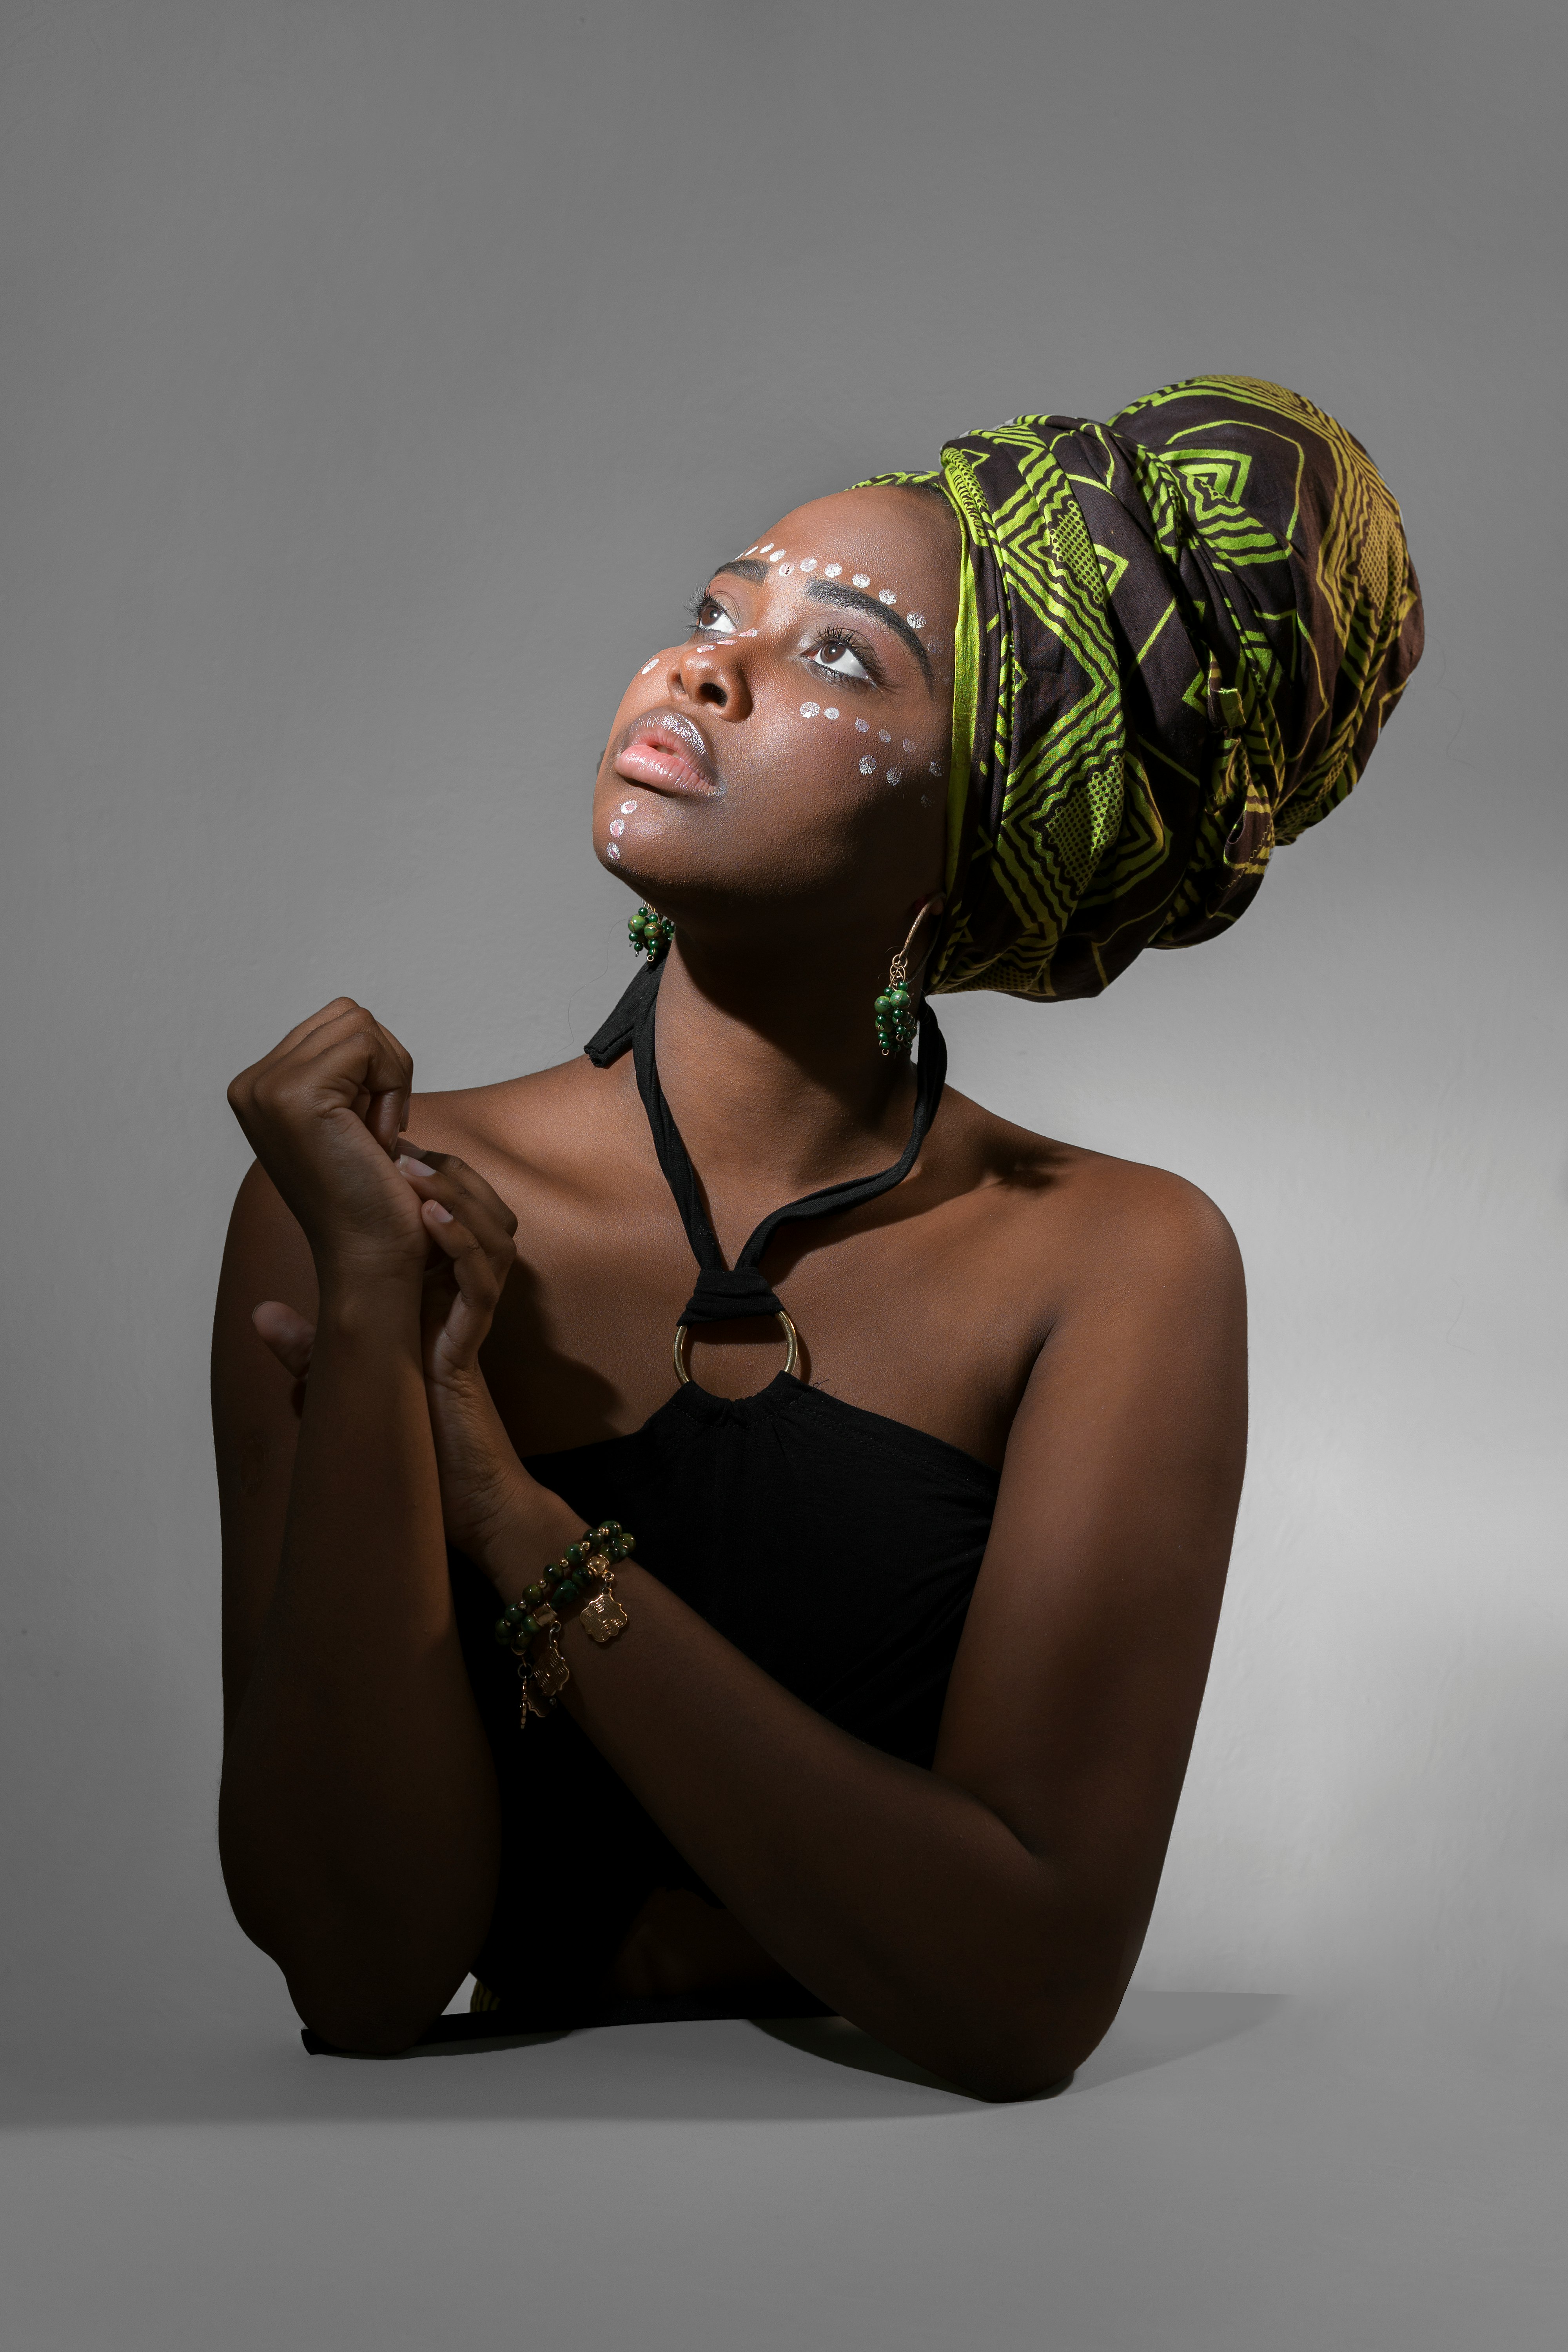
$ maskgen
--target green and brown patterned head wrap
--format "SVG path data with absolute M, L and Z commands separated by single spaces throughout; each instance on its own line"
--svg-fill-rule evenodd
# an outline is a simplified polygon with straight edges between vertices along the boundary
M 1395 503 L 1362 446 L 1332 418 L 1291 391 L 1251 378 L 1195 378 L 1137 401 L 1104 425 L 1066 415 L 1032 415 L 945 445 L 942 477 L 883 476 L 879 481 L 941 480 L 964 527 L 948 842 L 948 909 L 926 981 L 938 992 L 988 988 L 1044 1000 L 1097 994 L 1146 946 L 1180 947 L 1216 936 L 1251 903 L 1275 845 L 1291 841 L 1349 795 L 1423 648 L 1421 602 Z

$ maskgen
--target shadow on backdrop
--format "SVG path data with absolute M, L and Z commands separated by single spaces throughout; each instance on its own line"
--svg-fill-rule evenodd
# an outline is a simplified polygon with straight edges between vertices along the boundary
M 984 2112 L 984 2105 L 836 2017 L 626 2025 L 434 2044 L 387 2060 L 316 2059 L 283 2034 L 263 2043 L 210 2032 L 178 2042 L 82 2036 L 40 2043 L 11 2063 L 3 2119 L 12 2129 L 110 2123 L 300 2121 L 871 2120 Z M 1189 2057 L 1261 2025 L 1283 2003 L 1282 1997 L 1237 1992 L 1133 1990 L 1103 2042 L 1069 2084 L 1042 2096 L 1087 2095 L 1118 2080 Z

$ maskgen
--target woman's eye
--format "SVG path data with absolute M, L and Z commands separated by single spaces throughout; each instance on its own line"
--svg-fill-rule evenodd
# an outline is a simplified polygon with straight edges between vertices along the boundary
M 824 641 L 811 656 L 814 666 L 837 679 L 870 683 L 871 676 L 850 644 L 841 639 Z
M 697 627 L 703 633 L 716 635 L 733 635 L 735 631 L 734 620 L 710 596 L 704 596 L 697 604 L 695 616 Z

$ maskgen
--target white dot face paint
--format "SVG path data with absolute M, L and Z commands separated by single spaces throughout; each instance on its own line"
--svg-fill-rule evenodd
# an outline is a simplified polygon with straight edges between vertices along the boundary
M 826 719 L 836 720 L 841 716 L 837 707 L 828 706 L 824 709 L 823 715 Z
M 623 817 L 628 815 L 636 811 L 637 804 L 635 801 L 627 799 L 620 804 L 620 813 Z
M 931 776 L 940 778 L 942 773 L 942 763 L 939 761 L 933 761 L 930 763 L 929 772 Z
M 852 575 L 853 584 L 861 589 L 868 588 L 870 584 L 869 576 L 858 572 Z
M 804 719 L 812 719 L 818 716 L 820 711 L 820 705 L 814 701 L 806 701 L 800 706 L 800 714 Z
M 901 748 L 906 754 L 914 753 L 918 748 L 916 742 L 910 739 L 903 739 Z
M 885 744 L 890 743 L 892 740 L 889 732 L 885 730 L 879 730 L 879 740 Z
M 899 600 L 896 593 L 888 589 L 879 593 L 879 601 L 885 606 L 895 606 Z
M 639 673 L 640 676 L 647 676 L 658 665 L 658 657 L 655 656 L 643 666 Z
M 772 542 L 763 542 L 758 544 L 752 551 L 763 555 L 767 554 L 773 544 Z
M 621 856 L 621 852 L 617 844 L 612 841 L 608 844 L 606 853 L 609 859 L 613 861 L 618 861 Z
M 889 785 L 896 785 L 902 782 L 902 770 L 889 767 L 887 773 L 887 781 Z
M 874 775 L 877 772 L 878 762 L 869 754 L 861 758 L 859 763 L 859 772 L 866 776 Z
M 612 837 L 617 839 L 624 835 L 626 829 L 625 820 L 618 816 L 610 823 L 609 831 Z
M 803 573 L 810 573 L 816 571 L 817 567 L 817 559 L 814 558 L 802 559 L 799 568 Z
M 838 562 L 829 562 L 824 568 L 824 574 L 826 578 L 835 579 L 840 576 L 843 568 Z
M 862 719 L 858 719 L 855 722 L 857 731 L 868 735 L 870 731 L 869 722 Z
M 768 554 L 767 560 L 770 564 L 776 564 L 786 551 L 782 548 L 777 548 Z
M 918 630 L 923 627 L 925 624 L 925 616 L 922 613 L 911 611 L 906 616 L 908 624 L 911 628 Z
M 775 577 L 783 579 L 793 575 L 795 568 L 792 564 L 785 562 L 780 564 Z

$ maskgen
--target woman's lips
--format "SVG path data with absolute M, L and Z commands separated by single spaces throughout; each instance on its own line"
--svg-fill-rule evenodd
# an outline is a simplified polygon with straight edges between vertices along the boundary
M 713 796 L 721 790 L 704 737 L 695 724 L 679 714 L 641 718 L 629 728 L 612 762 L 614 773 L 672 795 Z

